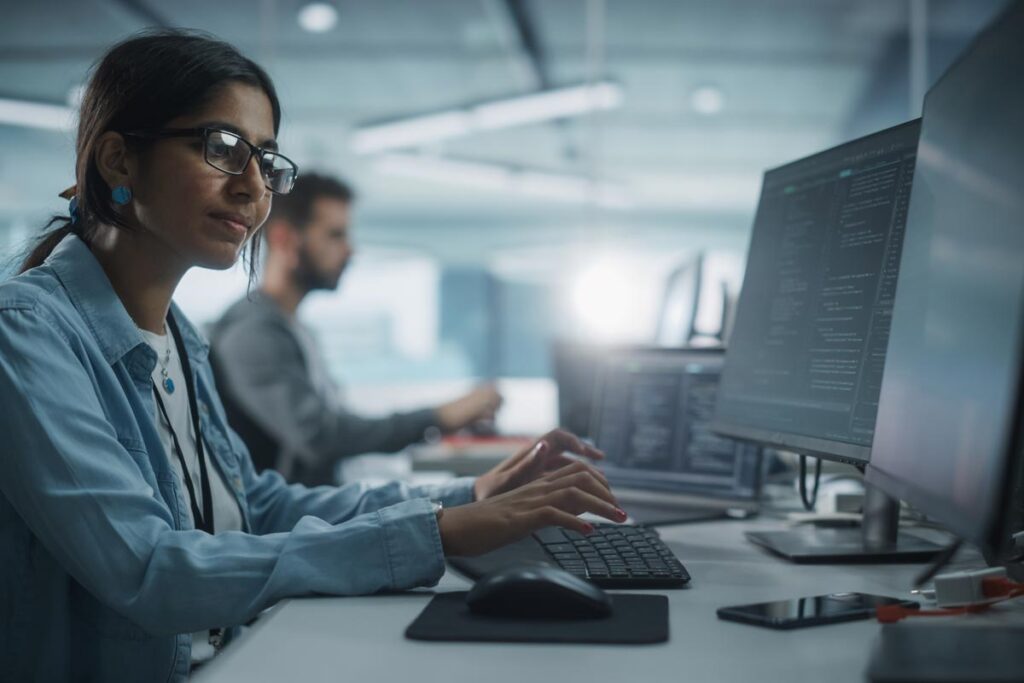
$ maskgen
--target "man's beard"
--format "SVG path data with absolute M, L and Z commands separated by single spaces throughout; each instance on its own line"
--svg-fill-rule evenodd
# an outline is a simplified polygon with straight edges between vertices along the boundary
M 319 271 L 316 267 L 305 246 L 299 250 L 299 262 L 294 274 L 295 282 L 306 292 L 321 290 L 332 291 L 337 288 L 340 277 L 340 272 L 336 275 Z

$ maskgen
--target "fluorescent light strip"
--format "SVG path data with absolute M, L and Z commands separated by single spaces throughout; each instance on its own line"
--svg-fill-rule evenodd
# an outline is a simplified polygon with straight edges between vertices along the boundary
M 596 83 L 557 89 L 489 102 L 429 115 L 412 117 L 387 123 L 365 126 L 354 131 L 351 141 L 352 149 L 360 155 L 416 146 L 467 135 L 480 130 L 493 130 L 556 119 L 582 115 L 594 111 L 610 109 L 621 105 L 623 98 L 621 87 L 614 83 L 604 81 Z
M 21 100 L 0 98 L 0 124 L 60 131 L 72 131 L 75 126 L 75 111 L 69 107 Z
M 633 204 L 630 193 L 623 186 L 601 181 L 595 182 L 585 177 L 530 169 L 519 169 L 501 165 L 457 160 L 431 156 L 407 154 L 389 154 L 378 157 L 373 166 L 375 171 L 386 174 L 420 179 L 429 181 L 474 187 L 508 193 L 578 203 L 592 202 L 597 205 L 608 208 L 630 208 Z
M 471 110 L 475 126 L 480 129 L 497 129 L 554 119 L 581 115 L 593 111 L 611 109 L 619 106 L 623 100 L 620 86 L 611 83 L 603 82 L 591 86 L 585 85 L 543 92 L 511 99 L 478 105 Z

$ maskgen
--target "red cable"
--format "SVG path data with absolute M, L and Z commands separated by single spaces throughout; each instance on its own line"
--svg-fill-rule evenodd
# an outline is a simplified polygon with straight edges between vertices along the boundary
M 934 610 L 922 610 L 909 608 L 898 605 L 883 606 L 876 608 L 876 619 L 882 623 L 894 623 L 908 617 L 951 616 L 982 612 L 988 609 L 995 604 L 1024 595 L 1024 584 L 1015 582 L 1004 577 L 991 577 L 982 580 L 982 592 L 984 596 L 991 599 L 989 602 Z

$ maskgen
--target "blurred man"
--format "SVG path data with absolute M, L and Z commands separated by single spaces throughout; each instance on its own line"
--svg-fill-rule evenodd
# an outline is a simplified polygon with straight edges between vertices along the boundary
M 297 320 L 296 313 L 306 295 L 315 290 L 334 290 L 353 253 L 349 226 L 353 191 L 341 180 L 315 175 L 300 176 L 290 194 L 274 198 L 271 214 L 264 228 L 265 265 L 260 288 L 230 307 L 211 332 L 211 355 L 230 422 L 246 442 L 257 468 L 274 467 L 291 481 L 312 485 L 336 483 L 336 464 L 345 457 L 374 452 L 395 452 L 422 439 L 429 428 L 448 433 L 493 416 L 502 399 L 492 386 L 484 386 L 439 407 L 375 418 L 362 417 L 344 409 L 312 332 Z

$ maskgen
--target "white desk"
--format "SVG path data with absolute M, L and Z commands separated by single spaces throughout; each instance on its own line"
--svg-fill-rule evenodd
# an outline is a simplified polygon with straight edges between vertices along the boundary
M 661 528 L 661 533 L 694 577 L 689 589 L 657 591 L 670 597 L 670 641 L 650 646 L 616 646 L 418 642 L 404 639 L 404 631 L 430 599 L 432 591 L 366 597 L 298 599 L 283 603 L 194 677 L 198 681 L 237 682 L 278 681 L 366 681 L 523 683 L 537 681 L 680 681 L 798 681 L 838 683 L 863 680 L 871 645 L 881 626 L 872 620 L 824 626 L 785 632 L 719 620 L 714 612 L 721 606 L 846 591 L 909 597 L 910 581 L 922 565 L 863 566 L 798 566 L 770 556 L 743 540 L 743 530 L 779 528 L 782 523 L 772 520 L 707 522 Z M 437 591 L 464 590 L 469 583 L 450 570 L 437 587 Z M 980 566 L 980 558 L 972 554 L 966 561 Z

